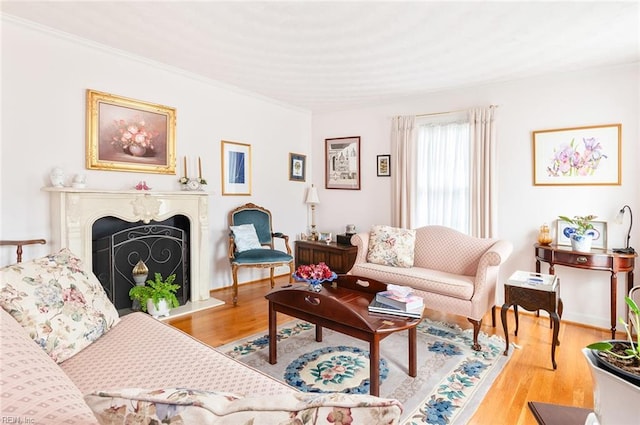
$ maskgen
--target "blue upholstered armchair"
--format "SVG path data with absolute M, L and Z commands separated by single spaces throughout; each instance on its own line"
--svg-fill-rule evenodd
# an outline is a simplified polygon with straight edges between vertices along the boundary
M 291 276 L 294 272 L 294 262 L 291 249 L 288 240 L 288 236 L 281 233 L 274 233 L 272 227 L 272 219 L 270 211 L 252 203 L 248 203 L 233 210 L 229 215 L 230 231 L 228 256 L 231 264 L 233 281 L 233 303 L 237 305 L 238 291 L 238 269 L 242 267 L 263 268 L 270 268 L 270 278 L 271 288 L 275 286 L 274 273 L 275 267 L 288 265 L 290 269 L 289 281 L 293 282 Z M 282 238 L 286 248 L 286 252 L 274 249 L 274 238 Z

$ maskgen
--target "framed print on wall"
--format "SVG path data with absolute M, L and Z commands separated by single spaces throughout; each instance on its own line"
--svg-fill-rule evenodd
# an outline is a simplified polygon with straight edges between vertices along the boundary
M 555 185 L 621 185 L 621 124 L 601 125 L 537 131 L 533 131 L 533 175 L 534 185 L 546 186 Z
M 289 181 L 296 181 L 305 182 L 306 168 L 306 156 L 301 154 L 289 153 Z
M 390 176 L 390 155 L 386 154 L 388 155 L 377 155 L 377 176 Z
M 90 169 L 168 174 L 175 174 L 175 139 L 176 109 L 169 107 L 92 90 L 86 90 L 86 168 Z
M 235 142 L 225 141 L 221 141 L 221 151 L 222 195 L 251 195 L 251 145 Z
M 326 162 L 325 175 L 325 187 L 328 189 L 339 189 L 360 190 L 360 137 L 344 137 L 338 138 L 325 139 L 325 158 Z
M 592 241 L 592 248 L 607 250 L 607 221 L 591 221 L 593 228 L 591 231 L 593 236 Z M 571 241 L 569 237 L 571 232 L 567 229 L 571 229 L 575 226 L 561 219 L 556 219 L 556 241 L 557 245 L 566 246 L 571 246 Z

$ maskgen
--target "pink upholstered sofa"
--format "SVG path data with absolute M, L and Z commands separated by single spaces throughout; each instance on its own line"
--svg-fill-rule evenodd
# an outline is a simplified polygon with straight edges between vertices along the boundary
M 115 309 L 104 302 L 105 294 L 94 275 L 83 270 L 81 261 L 71 253 L 62 251 L 32 262 L 20 263 L 0 269 L 0 383 L 0 415 L 5 423 L 66 424 L 180 423 L 191 424 L 282 424 L 335 423 L 346 418 L 354 424 L 398 424 L 402 406 L 395 400 L 363 395 L 303 393 L 204 344 L 179 330 L 139 312 L 119 318 L 113 315 Z M 78 330 L 81 336 L 69 340 Z M 37 322 L 40 313 L 44 319 Z
M 480 349 L 477 339 L 483 316 L 495 305 L 495 290 L 500 265 L 508 258 L 512 251 L 512 244 L 508 241 L 473 237 L 443 226 L 426 226 L 412 230 L 391 228 L 384 226 L 377 239 L 373 233 L 377 226 L 369 233 L 359 233 L 352 236 L 351 243 L 358 247 L 358 253 L 350 274 L 371 278 L 387 283 L 412 287 L 415 293 L 423 297 L 425 307 L 443 312 L 467 317 L 474 327 L 474 349 Z M 409 241 L 402 248 L 414 250 L 409 260 L 395 257 L 389 254 L 396 246 L 400 246 L 404 237 Z M 370 243 L 371 239 L 378 241 L 385 253 L 383 260 L 371 258 L 376 256 Z

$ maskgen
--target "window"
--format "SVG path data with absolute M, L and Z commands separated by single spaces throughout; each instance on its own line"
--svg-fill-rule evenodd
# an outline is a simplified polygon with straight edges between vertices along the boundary
M 447 115 L 447 117 L 423 117 L 416 121 L 416 135 L 417 139 L 416 154 L 416 188 L 415 195 L 416 203 L 413 222 L 415 228 L 427 225 L 441 225 L 453 228 L 470 235 L 470 166 L 471 162 L 469 124 L 465 116 L 455 116 Z

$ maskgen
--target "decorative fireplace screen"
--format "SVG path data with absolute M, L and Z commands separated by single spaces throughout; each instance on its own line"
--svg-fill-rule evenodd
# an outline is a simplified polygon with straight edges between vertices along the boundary
M 129 294 L 130 288 L 135 285 L 132 272 L 137 263 L 142 260 L 149 270 L 147 279 L 154 279 L 155 273 L 160 273 L 164 279 L 171 274 L 176 274 L 175 282 L 180 286 L 177 297 L 181 305 L 189 301 L 189 244 L 187 239 L 188 231 L 175 225 L 169 225 L 158 223 L 143 225 L 136 223 L 127 223 L 112 217 L 107 217 L 111 221 L 117 221 L 126 226 L 132 226 L 93 240 L 93 270 L 110 298 L 121 315 L 131 310 L 132 304 Z

